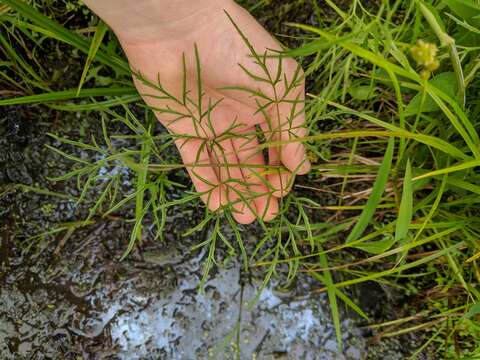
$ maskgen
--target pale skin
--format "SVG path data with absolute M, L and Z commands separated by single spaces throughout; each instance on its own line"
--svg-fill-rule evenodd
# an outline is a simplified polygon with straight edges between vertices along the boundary
M 242 87 L 262 92 L 272 98 L 284 92 L 286 84 L 284 80 L 273 86 L 255 80 L 242 69 L 239 64 L 253 74 L 265 77 L 260 67 L 256 65 L 249 49 L 232 23 L 231 19 L 245 35 L 258 55 L 280 49 L 279 44 L 250 14 L 231 0 L 84 0 L 85 4 L 109 25 L 117 36 L 126 54 L 133 72 L 138 75 L 134 78 L 135 85 L 147 104 L 154 109 L 158 120 L 173 134 L 178 136 L 176 143 L 183 161 L 195 187 L 212 212 L 230 203 L 235 220 L 246 225 L 260 218 L 268 222 L 278 214 L 279 200 L 290 190 L 294 175 L 308 173 L 310 166 L 300 139 L 305 136 L 303 108 L 298 103 L 304 98 L 304 82 L 300 79 L 282 102 L 267 107 L 261 112 L 256 112 L 265 100 L 239 90 L 224 89 L 228 87 Z M 169 99 L 159 99 L 160 93 L 145 82 L 157 83 L 160 78 L 162 87 L 176 98 L 182 98 L 185 58 L 186 88 L 191 99 L 198 99 L 195 46 L 198 50 L 203 90 L 202 99 L 204 108 L 218 102 L 207 119 L 199 120 L 195 116 L 179 118 L 178 113 L 200 113 L 191 103 L 186 107 Z M 273 77 L 281 70 L 283 79 L 291 80 L 299 76 L 298 64 L 293 59 L 282 59 L 280 70 L 278 57 L 271 57 L 266 62 L 268 71 Z M 268 148 L 268 159 L 264 158 L 261 146 L 255 134 L 256 126 L 263 130 L 266 140 L 277 144 Z M 265 164 L 284 170 L 266 171 Z

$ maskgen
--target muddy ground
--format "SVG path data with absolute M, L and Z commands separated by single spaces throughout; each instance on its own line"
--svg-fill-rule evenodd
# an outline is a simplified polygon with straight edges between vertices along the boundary
M 384 340 L 379 343 L 371 342 L 373 335 L 362 319 L 342 308 L 343 349 L 338 350 L 327 298 L 324 294 L 313 294 L 311 290 L 319 286 L 303 274 L 287 292 L 279 289 L 283 277 L 275 278 L 259 293 L 264 274 L 260 268 L 246 270 L 220 246 L 216 256 L 219 266 L 212 271 L 201 293 L 198 288 L 206 255 L 205 250 L 191 251 L 191 247 L 203 241 L 211 229 L 206 228 L 187 237 L 182 234 L 203 219 L 197 202 L 169 209 L 163 241 L 155 240 L 150 219 L 145 222 L 144 241 L 127 259 L 119 261 L 128 244 L 131 227 L 132 207 L 107 218 L 95 214 L 90 225 L 51 233 L 64 225 L 84 220 L 100 189 L 95 187 L 87 198 L 92 200 L 76 205 L 74 200 L 32 191 L 30 187 L 78 197 L 81 191 L 74 181 L 53 182 L 48 179 L 71 170 L 72 162 L 51 151 L 45 145 L 61 146 L 46 133 L 51 132 L 88 142 L 92 134 L 101 139 L 101 127 L 96 114 L 56 112 L 44 106 L 0 107 L 0 359 L 242 359 L 404 359 L 420 345 L 421 339 L 414 334 Z M 371 317 L 372 323 L 398 318 L 403 299 L 392 289 L 372 284 L 352 289 L 351 295 Z M 301 11 L 290 2 L 274 3 L 275 11 L 267 7 L 257 17 L 274 33 L 291 32 L 281 24 L 286 20 L 317 25 L 312 9 Z M 244 238 L 251 247 L 261 238 L 261 229 L 253 225 L 242 228 Z M 116 168 L 124 174 L 123 193 L 132 192 L 132 175 L 126 168 Z M 63 71 L 68 79 L 81 72 L 82 60 L 75 66 Z M 176 181 L 191 185 L 182 169 L 170 176 Z M 92 155 L 70 147 L 65 149 L 87 159 Z M 109 124 L 109 131 L 122 134 L 124 130 L 116 124 Z M 323 193 L 316 193 L 316 201 L 327 204 L 333 199 L 318 197 Z M 71 83 L 60 84 L 59 88 L 76 87 L 76 76 Z M 171 200 L 184 194 L 178 190 L 168 193 Z M 320 221 L 328 216 L 317 212 L 315 221 Z M 315 179 L 305 177 L 304 184 Z
M 311 294 L 311 289 L 319 286 L 302 275 L 287 292 L 276 288 L 283 278 L 274 278 L 255 301 L 264 274 L 260 269 L 244 270 L 235 258 L 227 258 L 227 250 L 220 247 L 216 257 L 220 265 L 211 273 L 203 293 L 198 291 L 206 250 L 189 250 L 208 235 L 208 228 L 187 237 L 182 236 L 183 232 L 200 222 L 202 213 L 197 202 L 173 208 L 168 215 L 164 241 L 155 240 L 147 218 L 143 243 L 125 261 L 119 261 L 129 241 L 131 208 L 110 218 L 94 216 L 92 224 L 77 229 L 71 233 L 64 231 L 49 235 L 44 235 L 59 225 L 84 219 L 91 204 L 87 202 L 76 206 L 73 200 L 40 194 L 18 186 L 22 184 L 73 196 L 80 195 L 75 182 L 51 182 L 48 178 L 67 172 L 72 163 L 44 146 L 60 144 L 45 134 L 51 132 L 86 140 L 93 134 L 99 135 L 98 117 L 81 114 L 62 115 L 43 107 L 17 108 L 0 108 L 0 179 L 2 187 L 0 202 L 1 229 L 0 318 L 0 359 L 198 359 L 207 358 L 230 359 L 401 359 L 418 346 L 418 338 L 409 337 L 369 346 L 370 332 L 362 328 L 362 320 L 342 310 L 342 328 L 345 346 L 341 351 L 337 350 L 335 334 L 325 294 Z M 392 292 L 369 284 L 357 290 L 357 298 L 367 311 L 381 319 L 396 316 L 390 305 L 382 303 Z M 262 231 L 254 225 L 243 227 L 243 237 L 248 244 L 256 244 Z M 124 192 L 131 192 L 128 169 L 119 169 L 125 172 Z M 181 169 L 173 178 L 189 183 Z M 79 156 L 87 156 L 77 149 L 70 147 Z M 180 197 L 182 193 L 170 193 L 171 198 Z M 110 131 L 123 131 L 113 124 Z

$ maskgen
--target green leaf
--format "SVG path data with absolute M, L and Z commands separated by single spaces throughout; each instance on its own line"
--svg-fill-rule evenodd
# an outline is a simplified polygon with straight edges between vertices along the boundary
M 108 26 L 102 21 L 100 21 L 96 28 L 88 53 L 87 59 L 82 73 L 80 81 L 78 86 L 77 95 L 79 94 L 84 82 L 88 72 L 89 68 L 97 53 L 99 49 L 105 35 L 108 30 Z
M 442 0 L 456 15 L 461 17 L 464 20 L 475 26 L 480 26 L 480 8 L 474 1 L 470 0 Z
M 374 87 L 367 85 L 362 85 L 358 86 L 354 86 L 349 88 L 348 91 L 351 96 L 356 99 L 361 100 L 367 100 L 377 96 L 376 92 Z
M 480 195 L 480 186 L 470 183 L 472 182 L 465 181 L 454 176 L 449 176 L 447 182 L 448 184 L 458 188 L 472 192 L 476 194 Z
M 421 104 L 422 98 L 422 93 L 420 92 L 414 96 L 405 109 L 405 116 L 411 116 L 415 115 L 420 112 L 431 112 L 438 111 L 441 109 L 434 100 L 427 94 L 423 105 Z M 444 72 L 433 77 L 429 82 L 436 87 L 440 89 L 452 98 L 455 98 L 457 90 L 457 86 L 455 74 L 452 72 Z
M 376 209 L 380 202 L 388 179 L 394 152 L 394 138 L 389 138 L 388 144 L 384 158 L 378 172 L 377 177 L 374 183 L 371 194 L 357 222 L 346 240 L 347 243 L 352 242 L 359 238 L 362 234 L 370 222 L 374 214 Z
M 318 53 L 322 50 L 329 48 L 332 45 L 322 40 L 316 40 L 312 41 L 303 45 L 300 47 L 286 51 L 285 50 L 284 55 L 293 57 L 302 56 L 307 56 Z
M 404 239 L 407 235 L 409 226 L 412 219 L 413 209 L 413 195 L 412 176 L 411 165 L 408 159 L 406 169 L 404 177 L 402 197 L 397 221 L 396 225 L 395 236 L 395 240 L 396 242 Z
M 460 37 L 466 36 L 464 31 L 460 31 L 462 30 L 466 30 L 476 35 L 480 35 L 480 29 L 468 23 L 467 21 L 459 19 L 452 15 L 453 14 L 446 13 L 446 15 L 450 18 L 458 25 L 464 29 L 459 29 L 459 33 L 456 33 L 461 35 Z M 457 36 L 455 36 L 456 41 L 457 40 Z
M 353 247 L 375 255 L 381 254 L 390 249 L 393 244 L 395 243 L 395 239 L 393 237 L 389 236 L 381 240 L 365 242 L 358 245 L 353 246 Z
M 470 318 L 476 315 L 480 314 L 480 303 L 475 303 L 470 307 L 468 311 L 465 315 L 466 318 Z

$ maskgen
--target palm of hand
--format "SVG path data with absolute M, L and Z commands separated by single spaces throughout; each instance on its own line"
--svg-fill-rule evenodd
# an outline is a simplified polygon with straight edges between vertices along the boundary
M 268 165 L 275 166 L 282 164 L 291 171 L 277 171 L 266 174 L 265 161 L 256 133 L 256 125 L 261 128 L 267 140 L 281 141 L 304 136 L 303 117 L 298 101 L 302 101 L 304 92 L 303 82 L 298 81 L 298 66 L 292 59 L 262 58 L 267 49 L 280 49 L 272 38 L 246 11 L 234 5 L 228 12 L 260 57 L 263 65 L 256 63 L 247 44 L 226 14 L 213 17 L 213 21 L 182 35 L 145 42 L 121 41 L 132 68 L 139 76 L 134 79 L 138 90 L 148 105 L 155 109 L 158 119 L 174 134 L 178 136 L 176 143 L 193 183 L 211 210 L 230 204 L 235 218 L 239 223 L 251 223 L 257 216 L 268 221 L 278 213 L 278 198 L 284 195 L 291 184 L 292 173 L 305 173 L 310 169 L 303 146 L 296 142 L 268 148 Z M 252 92 L 228 89 L 232 87 L 254 90 L 258 96 L 252 96 Z M 263 78 L 271 81 L 261 81 L 255 77 Z

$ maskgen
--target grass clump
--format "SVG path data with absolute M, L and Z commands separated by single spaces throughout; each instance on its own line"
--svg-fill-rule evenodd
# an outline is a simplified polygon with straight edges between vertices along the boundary
M 348 288 L 368 282 L 391 286 L 407 296 L 410 306 L 401 318 L 371 325 L 376 341 L 416 331 L 423 332 L 424 344 L 413 352 L 412 359 L 432 346 L 439 358 L 473 358 L 480 355 L 479 233 L 480 229 L 480 136 L 479 70 L 480 66 L 480 7 L 473 0 L 436 2 L 406 1 L 383 2 L 371 8 L 356 0 L 347 8 L 341 8 L 327 0 L 328 10 L 315 3 L 315 11 L 323 26 L 290 23 L 301 45 L 285 51 L 280 57 L 294 56 L 303 59 L 308 91 L 305 104 L 309 134 L 304 140 L 313 159 L 317 159 L 307 183 L 302 183 L 282 201 L 279 216 L 271 223 L 258 222 L 263 232 L 253 251 L 246 251 L 241 228 L 233 221 L 231 205 L 219 212 L 205 211 L 204 219 L 185 234 L 209 228 L 208 236 L 196 248 L 207 247 L 204 282 L 210 269 L 217 263 L 216 248 L 224 245 L 233 257 L 238 253 L 245 268 L 260 267 L 265 271 L 264 285 L 276 274 L 280 265 L 288 265 L 287 283 L 293 280 L 299 271 L 309 274 L 321 284 L 316 292 L 327 292 L 338 340 L 341 347 L 340 308 L 341 302 L 364 318 L 369 318 L 349 295 Z M 164 150 L 179 138 L 159 130 L 151 108 L 146 108 L 141 120 L 127 104 L 141 104 L 132 84 L 127 63 L 105 44 L 108 33 L 100 23 L 90 39 L 66 29 L 25 3 L 6 0 L 1 13 L 1 65 L 8 68 L 0 79 L 10 91 L 0 105 L 44 103 L 61 111 L 95 111 L 101 113 L 103 138 L 86 143 L 51 135 L 58 141 L 99 155 L 92 162 L 58 149 L 52 149 L 76 163 L 72 171 L 54 180 L 77 178 L 82 192 L 78 201 L 86 200 L 89 188 L 101 182 L 102 190 L 84 223 L 97 213 L 107 217 L 130 203 L 134 206 L 131 235 L 124 258 L 142 238 L 142 226 L 147 215 L 152 215 L 156 237 L 161 238 L 169 208 L 199 199 L 202 194 L 186 191 L 181 199 L 168 199 L 169 188 L 186 186 L 171 179 L 170 173 L 185 166 L 164 155 Z M 41 66 L 26 56 L 24 38 L 35 48 L 48 39 L 65 43 L 87 54 L 87 60 L 79 75 L 79 82 L 75 88 L 55 91 L 36 68 Z M 203 108 L 199 121 L 216 108 L 204 98 L 185 92 L 177 102 Z M 120 195 L 121 174 L 99 170 L 117 166 L 128 168 L 134 179 L 134 191 Z M 95 68 L 99 63 L 107 69 L 112 80 L 109 87 L 94 86 L 101 83 Z M 109 134 L 105 122 L 117 121 L 130 130 L 128 135 Z M 251 89 L 238 89 L 263 99 L 259 111 L 267 104 L 278 104 L 285 99 L 268 97 Z M 251 49 L 260 69 L 271 54 L 257 54 Z M 131 140 L 128 147 L 114 147 L 115 140 L 122 137 Z M 263 80 L 275 85 L 280 79 L 267 72 Z M 166 96 L 170 96 L 159 82 L 149 86 Z M 337 14 L 328 21 L 322 18 L 322 11 L 332 11 Z M 266 138 L 263 147 L 278 146 L 279 142 Z M 229 225 L 234 236 L 227 236 L 223 223 Z M 321 200 L 324 193 L 330 194 L 330 204 Z M 257 5 L 255 12 L 267 5 Z M 222 136 L 234 136 L 228 131 Z

